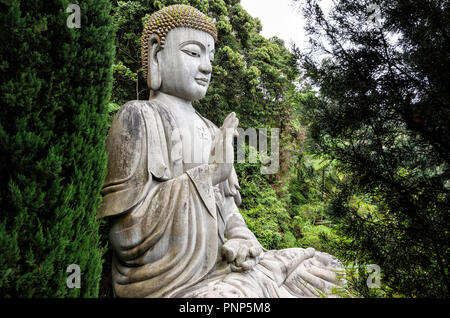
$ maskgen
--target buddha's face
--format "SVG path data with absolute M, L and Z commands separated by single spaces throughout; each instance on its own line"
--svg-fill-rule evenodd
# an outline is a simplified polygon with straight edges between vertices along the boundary
M 171 95 L 190 101 L 198 100 L 204 97 L 210 82 L 212 69 L 211 65 L 214 58 L 215 47 L 213 37 L 209 34 L 203 31 L 187 28 L 175 28 L 167 34 L 164 48 L 157 53 L 160 68 L 161 84 L 159 91 Z

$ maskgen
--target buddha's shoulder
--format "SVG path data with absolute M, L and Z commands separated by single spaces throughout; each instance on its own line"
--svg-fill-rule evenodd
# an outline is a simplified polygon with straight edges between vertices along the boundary
M 159 113 L 158 107 L 152 103 L 148 101 L 142 101 L 136 100 L 134 101 L 130 101 L 124 104 L 115 115 L 111 125 L 111 131 L 115 131 L 119 133 L 123 133 L 136 135 L 144 126 L 146 121 L 152 119 L 156 113 Z
M 155 103 L 150 101 L 132 100 L 134 101 L 129 101 L 122 106 L 119 110 L 117 114 L 118 116 L 125 114 L 132 113 L 130 114 L 137 113 L 142 113 L 143 110 L 147 111 L 151 111 L 160 112 L 160 107 Z
M 150 101 L 132 100 L 134 101 L 129 101 L 123 105 L 115 115 L 114 121 L 126 122 L 131 121 L 138 121 L 142 117 L 146 117 L 150 114 L 161 114 L 163 111 L 160 106 L 156 103 Z

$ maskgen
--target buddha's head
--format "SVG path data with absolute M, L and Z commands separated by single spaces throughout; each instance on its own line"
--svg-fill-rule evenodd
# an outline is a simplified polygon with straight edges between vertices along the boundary
M 154 92 L 160 92 L 190 101 L 198 100 L 205 96 L 211 77 L 215 48 L 215 42 L 217 38 L 217 33 L 213 20 L 196 9 L 186 5 L 174 5 L 163 8 L 152 15 L 145 26 L 142 38 L 142 59 L 143 69 L 149 88 Z

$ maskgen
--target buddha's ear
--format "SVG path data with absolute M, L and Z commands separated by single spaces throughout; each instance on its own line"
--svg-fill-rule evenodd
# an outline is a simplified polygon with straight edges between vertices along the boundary
M 151 90 L 155 91 L 159 90 L 161 84 L 161 80 L 160 65 L 157 54 L 161 49 L 161 41 L 158 35 L 154 34 L 149 37 L 148 44 L 148 50 L 149 48 L 148 57 L 148 66 L 147 82 L 148 86 Z

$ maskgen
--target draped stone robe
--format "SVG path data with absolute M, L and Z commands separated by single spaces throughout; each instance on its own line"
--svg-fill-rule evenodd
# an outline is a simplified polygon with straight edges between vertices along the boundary
M 328 270 L 339 265 L 336 259 L 327 254 L 316 252 L 312 249 L 290 249 L 279 251 L 264 251 L 259 264 L 249 271 L 241 273 L 231 271 L 232 265 L 222 259 L 221 248 L 225 241 L 233 238 L 256 239 L 245 223 L 238 210 L 240 199 L 238 189 L 227 180 L 216 186 L 212 185 L 208 164 L 203 164 L 185 171 L 183 167 L 183 149 L 180 132 L 173 116 L 167 107 L 154 101 L 132 101 L 124 105 L 114 118 L 107 141 L 108 171 L 102 192 L 103 201 L 97 218 L 111 217 L 110 241 L 114 252 L 112 268 L 114 294 L 119 297 L 301 297 L 316 296 L 337 282 Z M 217 127 L 202 117 L 213 135 Z M 313 275 L 306 270 L 307 262 L 315 265 Z

